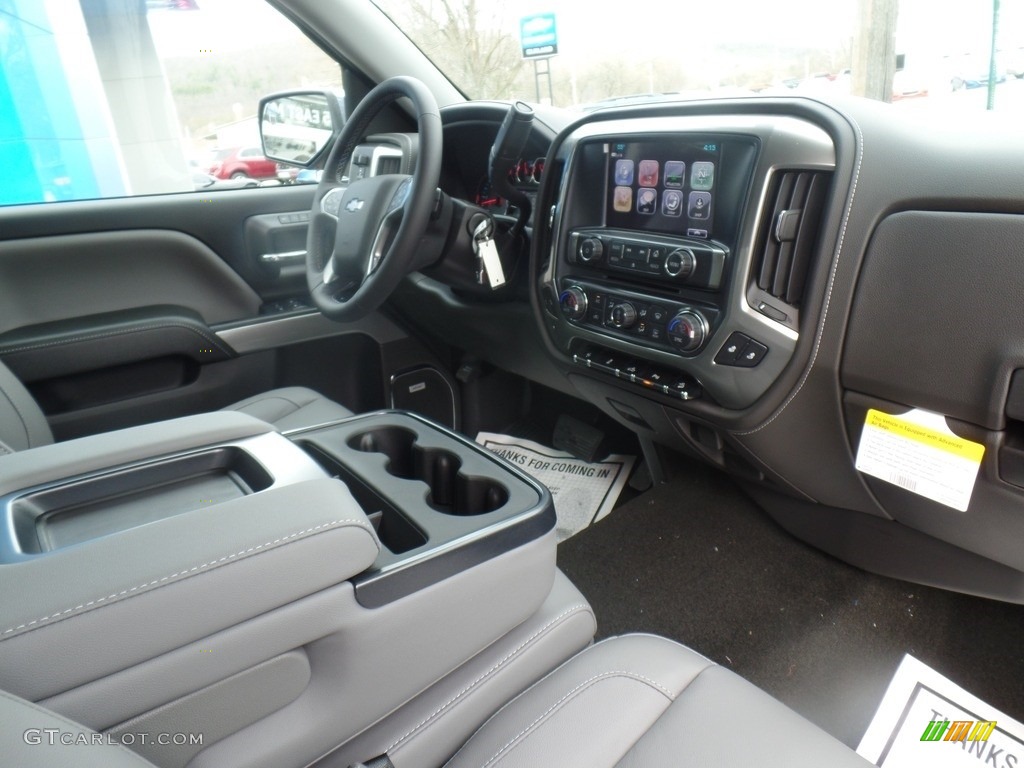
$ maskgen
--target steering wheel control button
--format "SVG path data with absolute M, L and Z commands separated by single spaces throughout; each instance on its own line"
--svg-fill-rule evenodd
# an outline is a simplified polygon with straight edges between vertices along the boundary
M 738 332 L 733 332 L 714 358 L 714 362 L 719 365 L 725 365 L 730 366 L 735 365 L 740 354 L 750 340 L 746 335 Z
M 693 252 L 689 249 L 684 248 L 680 248 L 671 252 L 665 259 L 664 270 L 667 275 L 673 278 L 683 280 L 689 277 L 695 269 L 696 259 Z
M 702 347 L 708 334 L 708 326 L 706 321 L 700 313 L 692 309 L 686 309 L 677 313 L 670 321 L 667 329 L 670 343 L 680 351 L 686 353 L 694 353 Z
M 563 312 L 570 320 L 579 321 L 583 319 L 587 316 L 588 303 L 587 295 L 583 289 L 577 286 L 573 286 L 562 292 L 559 298 L 559 303 Z
M 742 350 L 737 358 L 735 365 L 738 367 L 744 367 L 751 368 L 757 366 L 764 358 L 768 352 L 768 347 L 758 341 L 750 340 Z
M 581 241 L 578 250 L 578 257 L 584 263 L 596 263 L 601 261 L 603 255 L 604 249 L 603 243 L 599 238 L 589 237 Z

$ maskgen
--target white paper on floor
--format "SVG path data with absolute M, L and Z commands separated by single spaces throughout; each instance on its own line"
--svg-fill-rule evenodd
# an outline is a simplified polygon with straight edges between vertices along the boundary
M 920 661 L 908 655 L 903 659 L 892 680 L 875 715 L 858 747 L 858 753 L 876 765 L 888 768 L 980 768 L 987 765 L 996 768 L 1024 768 L 1024 725 L 996 710 Z
M 525 439 L 495 433 L 481 432 L 476 437 L 477 442 L 520 468 L 547 486 L 553 497 L 557 518 L 557 536 L 559 543 L 609 514 L 628 478 L 636 459 L 632 456 L 613 454 L 601 461 L 588 463 L 569 454 Z

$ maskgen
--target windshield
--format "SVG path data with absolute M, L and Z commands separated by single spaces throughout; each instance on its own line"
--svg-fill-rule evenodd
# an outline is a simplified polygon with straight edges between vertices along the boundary
M 541 12 L 523 13 L 521 3 L 473 0 L 374 0 L 464 93 L 475 99 L 517 99 L 585 110 L 618 104 L 684 98 L 811 93 L 849 94 L 910 105 L 963 109 L 1008 109 L 1024 107 L 1024 49 L 1024 3 L 1019 0 L 782 0 L 770 4 L 751 0 L 723 0 L 702 6 L 671 0 L 646 0 L 642 2 L 547 0 Z

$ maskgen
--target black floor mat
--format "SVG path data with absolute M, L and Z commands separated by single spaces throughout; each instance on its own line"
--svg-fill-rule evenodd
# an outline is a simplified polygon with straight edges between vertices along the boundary
M 674 638 L 748 679 L 852 747 L 857 746 L 903 654 L 910 653 L 1009 715 L 1024 720 L 1024 608 L 915 585 L 864 573 L 794 539 L 759 510 L 726 475 L 697 467 L 623 505 L 613 515 L 559 545 L 559 565 L 590 600 L 597 615 L 600 638 L 630 632 L 648 632 Z

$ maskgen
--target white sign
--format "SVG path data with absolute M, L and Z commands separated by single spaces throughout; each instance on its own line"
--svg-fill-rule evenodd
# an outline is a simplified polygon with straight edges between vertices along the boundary
M 557 518 L 557 534 L 559 542 L 609 514 L 629 476 L 636 457 L 613 454 L 598 462 L 588 462 L 575 458 L 571 454 L 544 446 L 532 441 L 500 434 L 481 432 L 476 436 L 476 441 L 529 474 L 548 487 L 553 497 Z
M 859 754 L 881 768 L 1024 768 L 1024 725 L 989 706 L 942 675 L 908 654 L 902 661 L 875 715 L 857 749 Z

